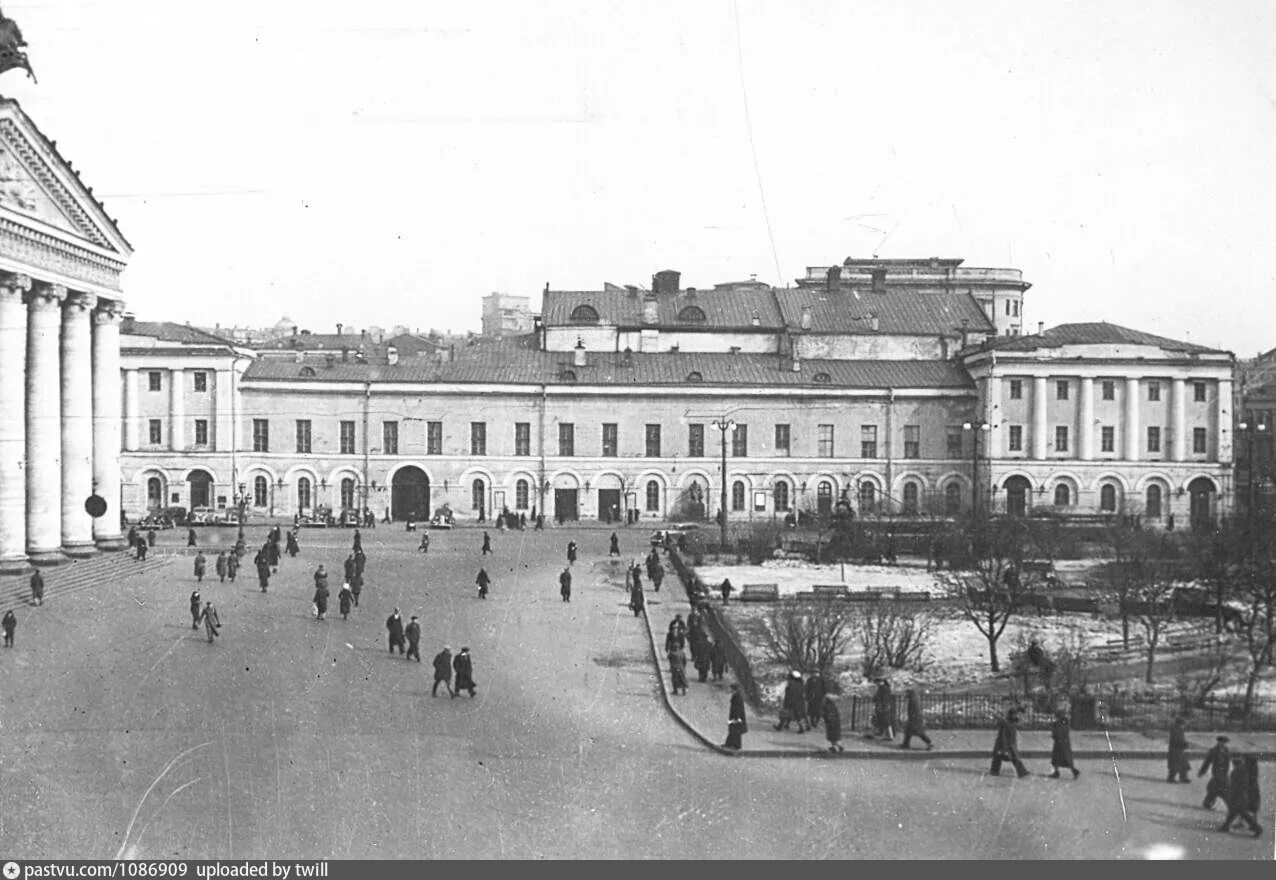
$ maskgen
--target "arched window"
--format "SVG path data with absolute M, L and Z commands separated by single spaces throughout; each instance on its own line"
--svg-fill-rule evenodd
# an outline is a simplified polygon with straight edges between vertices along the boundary
M 790 488 L 788 482 L 784 480 L 779 480 L 774 485 L 773 489 L 775 510 L 781 512 L 787 512 L 790 508 Z
M 826 372 L 819 372 L 813 375 L 813 382 L 817 384 L 829 384 L 831 380 L 830 374 Z
M 918 511 L 919 487 L 917 483 L 911 481 L 904 483 L 903 492 L 903 513 L 907 515 L 916 515 Z
M 945 511 L 946 515 L 955 515 L 961 512 L 961 487 L 959 483 L 955 482 L 949 482 L 945 488 Z
M 309 366 L 303 366 L 299 372 L 301 377 L 313 377 L 317 374 L 314 368 Z
M 703 381 L 702 374 L 698 371 L 691 371 L 686 378 L 686 382 L 691 383 L 699 383 Z
M 515 490 L 515 504 L 517 510 L 525 510 L 529 508 L 529 484 L 527 480 L 523 479 L 519 479 L 516 483 Z
M 598 313 L 592 306 L 586 305 L 578 305 L 572 312 L 570 317 L 571 323 L 588 324 L 595 324 L 599 322 L 599 317 Z
M 1105 512 L 1115 512 L 1117 505 L 1117 498 L 1116 487 L 1109 483 L 1102 486 L 1100 492 L 1100 509 Z
M 483 480 L 475 478 L 472 483 L 471 500 L 472 510 L 483 512 L 485 511 L 485 485 Z
M 733 511 L 743 511 L 745 507 L 745 484 L 741 481 L 735 481 L 732 486 L 731 497 L 732 502 L 731 505 Z
M 1054 506 L 1059 507 L 1068 507 L 1071 503 L 1071 495 L 1069 485 L 1061 483 L 1056 486 L 1054 493 Z
M 253 506 L 259 508 L 264 508 L 268 506 L 269 486 L 269 482 L 267 478 L 259 475 L 253 479 Z
M 342 479 L 340 483 L 340 503 L 343 508 L 351 508 L 355 507 L 355 482 L 353 478 L 346 477 Z
M 704 323 L 706 320 L 705 312 L 697 306 L 685 306 L 678 314 L 678 320 L 683 322 L 694 323 Z
M 311 493 L 312 487 L 311 480 L 307 477 L 299 477 L 297 484 L 297 505 L 299 510 L 305 510 L 311 508 Z
M 164 506 L 163 481 L 158 477 L 152 477 L 147 480 L 147 501 L 148 509 L 156 509 Z
M 577 381 L 577 374 L 572 370 L 568 370 L 564 369 L 559 374 L 560 381 L 567 383 L 573 383 Z
M 830 481 L 824 480 L 817 485 L 817 513 L 824 515 L 831 513 L 832 507 L 833 485 Z
M 875 512 L 877 503 L 876 496 L 876 486 L 871 482 L 865 481 L 859 484 L 858 491 L 858 502 L 861 513 L 870 513 Z
M 646 510 L 649 512 L 659 512 L 660 506 L 660 484 L 655 480 L 649 480 L 646 486 Z
M 1148 486 L 1146 491 L 1145 512 L 1146 516 L 1153 519 L 1159 519 L 1162 515 L 1162 490 L 1160 485 L 1153 483 Z

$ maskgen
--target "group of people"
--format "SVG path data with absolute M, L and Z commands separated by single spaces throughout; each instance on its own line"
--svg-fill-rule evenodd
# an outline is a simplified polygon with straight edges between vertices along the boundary
M 708 682 L 711 674 L 714 681 L 720 681 L 724 678 L 726 666 L 725 647 L 720 640 L 711 639 L 703 614 L 693 608 L 684 622 L 681 614 L 676 614 L 666 634 L 665 649 L 670 671 L 671 689 L 675 695 L 685 695 L 688 689 L 687 668 L 688 658 L 686 649 L 690 648 L 690 661 L 697 671 L 699 683 Z
M 1215 744 L 1208 752 L 1198 772 L 1198 777 L 1210 773 L 1202 808 L 1212 810 L 1216 800 L 1222 799 L 1229 810 L 1218 831 L 1230 831 L 1238 818 L 1246 823 L 1255 837 L 1261 835 L 1261 827 L 1257 821 L 1256 815 L 1260 807 L 1259 772 L 1257 757 L 1253 755 L 1233 754 L 1228 745 L 1229 737 L 1218 736 Z M 1187 774 L 1191 768 L 1186 755 L 1187 745 L 1182 726 L 1182 719 L 1177 719 L 1171 730 L 1168 782 L 1188 782 Z

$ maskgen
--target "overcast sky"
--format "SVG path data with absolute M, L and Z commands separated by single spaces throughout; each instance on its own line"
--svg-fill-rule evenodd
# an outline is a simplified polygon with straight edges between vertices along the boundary
M 853 2 L 405 2 L 100 0 L 12 0 L 1 5 L 24 30 L 38 86 L 13 71 L 0 78 L 0 92 L 17 99 L 101 197 L 137 251 L 124 278 L 127 303 L 140 317 L 206 323 L 270 325 L 284 315 L 317 332 L 334 332 L 336 324 L 478 329 L 481 296 L 496 290 L 539 298 L 541 288 L 598 288 L 604 282 L 649 284 L 653 271 L 675 267 L 692 287 L 750 276 L 778 284 L 848 256 L 962 256 L 970 266 L 1020 267 L 1029 282 L 1026 323 L 1106 320 L 1251 355 L 1276 345 L 1272 247 L 1276 234 L 1276 5 L 1267 0 L 1049 2 L 857 0 Z

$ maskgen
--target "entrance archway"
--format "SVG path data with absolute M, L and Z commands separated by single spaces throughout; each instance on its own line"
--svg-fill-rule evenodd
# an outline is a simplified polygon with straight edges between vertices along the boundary
M 1187 487 L 1190 499 L 1190 505 L 1189 509 L 1191 526 L 1196 529 L 1208 528 L 1213 523 L 1213 496 L 1215 492 L 1215 487 L 1212 481 L 1204 477 L 1198 477 L 1190 482 Z
M 148 510 L 153 511 L 165 506 L 167 495 L 162 477 L 157 476 L 150 476 L 146 481 L 146 505 Z
M 1005 480 L 1004 485 L 1006 493 L 1006 512 L 1011 516 L 1021 517 L 1026 515 L 1028 507 L 1028 500 L 1031 494 L 1031 485 L 1025 477 L 1019 476 L 1013 476 Z
M 190 488 L 190 508 L 211 507 L 213 478 L 207 471 L 197 469 L 190 472 L 187 478 Z
M 430 486 L 428 477 L 423 470 L 415 466 L 409 465 L 397 469 L 392 480 L 391 493 L 391 518 L 397 521 L 405 520 L 410 517 L 417 521 L 427 520 L 430 515 Z

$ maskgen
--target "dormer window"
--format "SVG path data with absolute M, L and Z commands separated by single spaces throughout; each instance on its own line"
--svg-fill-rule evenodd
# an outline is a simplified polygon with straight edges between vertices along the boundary
M 702 374 L 698 371 L 693 371 L 687 374 L 686 379 L 686 383 L 699 383 L 703 381 Z
M 814 374 L 812 381 L 817 384 L 828 384 L 832 381 L 829 373 L 825 372 L 821 372 Z
M 706 317 L 702 309 L 696 306 L 686 306 L 678 313 L 678 320 L 682 322 L 691 323 L 705 323 Z
M 592 306 L 586 305 L 580 305 L 573 310 L 570 317 L 571 323 L 586 324 L 595 324 L 599 323 L 599 316 L 597 311 Z
M 569 383 L 573 383 L 577 381 L 577 374 L 572 370 L 562 370 L 559 374 L 560 381 Z
M 313 377 L 317 374 L 314 368 L 309 366 L 305 366 L 301 368 L 299 375 L 302 377 Z

